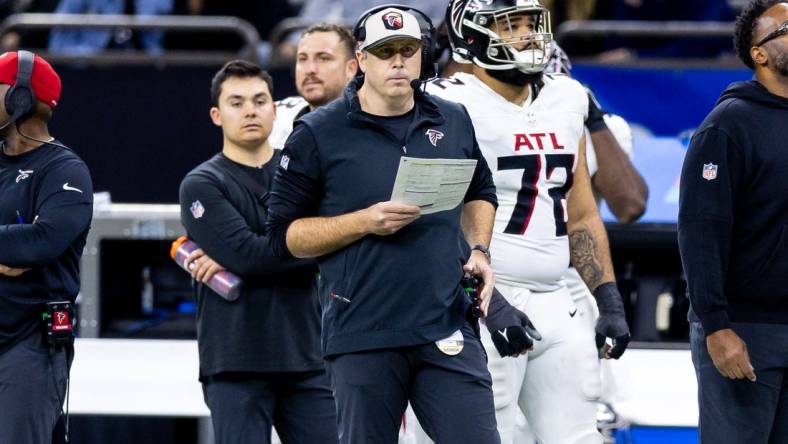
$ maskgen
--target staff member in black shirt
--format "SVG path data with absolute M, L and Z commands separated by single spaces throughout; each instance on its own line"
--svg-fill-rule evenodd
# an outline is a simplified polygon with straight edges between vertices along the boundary
M 64 337 L 64 343 L 48 344 L 41 316 L 47 312 L 47 303 L 64 301 L 73 304 L 79 290 L 79 264 L 92 218 L 92 183 L 87 167 L 79 157 L 49 135 L 48 124 L 61 93 L 60 77 L 45 60 L 25 50 L 0 55 L 0 123 L 0 136 L 3 140 L 0 156 L 0 443 L 51 444 L 53 428 L 61 414 L 73 352 L 73 337 Z M 57 320 L 60 331 L 70 332 L 71 320 L 67 311 L 61 311 Z
M 331 443 L 337 441 L 335 406 L 319 350 L 320 325 L 316 292 L 316 267 L 313 262 L 275 257 L 263 232 L 267 209 L 266 202 L 269 186 L 282 153 L 271 148 L 268 141 L 275 113 L 271 77 L 258 66 L 242 61 L 231 61 L 214 76 L 211 89 L 213 106 L 209 112 L 213 123 L 223 129 L 223 151 L 193 170 L 182 181 L 180 192 L 181 220 L 190 238 L 201 247 L 186 259 L 196 280 L 197 315 L 200 374 L 206 402 L 211 412 L 217 443 L 269 443 L 272 425 L 285 443 Z M 217 272 L 226 268 L 244 279 L 244 288 L 238 300 L 228 303 L 204 284 Z
M 788 443 L 788 180 L 788 124 L 788 1 L 754 0 L 742 11 L 736 23 L 734 40 L 740 59 L 755 72 L 755 80 L 732 84 L 721 96 L 716 106 L 697 130 L 689 146 L 682 170 L 678 226 L 680 252 L 686 275 L 691 308 L 689 316 L 692 357 L 698 381 L 699 420 L 700 442 L 705 443 Z

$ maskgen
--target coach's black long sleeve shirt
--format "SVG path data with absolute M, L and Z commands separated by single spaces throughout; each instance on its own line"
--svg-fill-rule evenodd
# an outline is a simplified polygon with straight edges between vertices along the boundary
M 92 183 L 87 167 L 79 157 L 71 151 L 51 144 L 45 144 L 33 150 L 13 157 L 0 152 L 0 265 L 31 269 L 18 277 L 0 276 L 0 351 L 16 342 L 27 333 L 38 326 L 43 303 L 56 300 L 74 300 L 80 288 L 79 264 L 92 218 Z
M 273 158 L 260 169 L 235 163 L 219 154 L 195 168 L 182 181 L 180 190 L 181 220 L 188 234 L 211 258 L 244 280 L 244 288 L 238 300 L 228 303 L 205 285 L 195 284 L 201 379 L 219 374 L 305 371 L 322 370 L 323 366 L 319 351 L 320 322 L 316 288 L 316 267 L 313 262 L 275 256 L 263 231 L 267 215 L 265 198 L 282 151 L 275 150 Z M 252 190 L 252 183 L 260 186 Z
M 696 131 L 687 152 L 681 175 L 679 222 L 679 247 L 686 276 L 691 304 L 690 320 L 700 321 L 706 335 L 730 326 L 730 322 L 774 323 L 788 324 L 788 147 L 788 99 L 772 94 L 756 81 L 734 83 L 723 93 L 715 108 Z
M 359 83 L 352 83 L 346 88 L 344 97 L 311 112 L 298 121 L 287 143 L 272 187 L 267 228 L 276 253 L 287 255 L 286 235 L 289 225 L 296 219 L 314 216 L 330 217 L 350 213 L 390 199 L 401 156 L 478 160 L 465 202 L 483 200 L 498 205 L 492 175 L 479 149 L 469 116 L 461 105 L 417 92 L 413 116 L 402 141 L 392 120 L 366 114 L 361 110 L 356 91 Z M 453 209 L 425 215 L 389 236 L 368 235 L 341 249 L 318 259 L 321 273 L 320 290 L 323 312 L 322 337 L 323 352 L 326 356 L 353 352 L 424 344 L 447 337 L 462 325 L 469 302 L 460 285 L 463 265 L 471 254 L 460 224 L 462 204 Z

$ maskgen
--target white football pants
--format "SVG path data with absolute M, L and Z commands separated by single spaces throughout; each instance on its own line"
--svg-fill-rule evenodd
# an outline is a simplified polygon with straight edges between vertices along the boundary
M 497 424 L 502 444 L 533 444 L 535 438 L 541 444 L 600 444 L 604 441 L 597 429 L 597 401 L 601 393 L 600 365 L 595 344 L 594 330 L 596 307 L 589 298 L 581 298 L 576 305 L 566 286 L 555 291 L 538 293 L 497 279 L 496 287 L 512 305 L 527 314 L 544 339 L 535 342 L 533 350 L 524 356 L 502 358 L 497 351 L 486 328 L 481 328 L 482 340 L 488 355 L 488 367 L 492 375 Z M 405 443 L 427 444 L 431 442 L 411 415 Z M 525 415 L 528 425 L 522 420 L 521 410 Z

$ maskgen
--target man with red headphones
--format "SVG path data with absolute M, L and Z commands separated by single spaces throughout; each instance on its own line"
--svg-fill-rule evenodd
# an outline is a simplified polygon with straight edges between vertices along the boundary
M 79 290 L 79 263 L 91 222 L 93 197 L 91 180 L 87 167 L 77 155 L 49 135 L 48 124 L 61 93 L 61 80 L 46 60 L 27 51 L 0 54 L 0 136 L 2 143 L 0 154 L 0 413 L 0 443 L 51 444 L 54 427 L 61 415 L 73 353 L 73 342 L 71 308 Z

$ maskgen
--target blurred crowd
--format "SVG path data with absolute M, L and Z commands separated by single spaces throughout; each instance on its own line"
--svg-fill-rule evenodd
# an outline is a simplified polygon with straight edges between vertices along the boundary
M 262 65 L 279 62 L 290 65 L 298 36 L 309 24 L 324 21 L 350 25 L 359 12 L 391 1 L 387 0 L 277 0 L 255 1 L 233 0 L 0 0 L 0 18 L 23 12 L 206 16 L 238 16 L 255 26 L 262 41 L 255 50 Z M 244 44 L 238 36 L 212 33 L 168 33 L 160 31 L 140 32 L 128 29 L 96 30 L 54 28 L 50 31 L 14 29 L 0 36 L 0 50 L 5 51 L 23 47 L 46 50 L 56 54 L 83 55 L 99 53 L 108 49 L 135 49 L 158 55 L 168 49 L 235 50 Z M 741 6 L 740 0 L 604 0 L 541 0 L 551 11 L 554 33 L 565 20 L 581 20 L 732 21 Z M 562 45 L 572 55 L 595 56 L 606 62 L 626 61 L 632 58 L 714 56 L 733 52 L 729 39 L 628 39 L 605 37 L 575 39 Z M 443 22 L 446 0 L 401 0 L 396 3 L 419 7 L 437 24 Z

